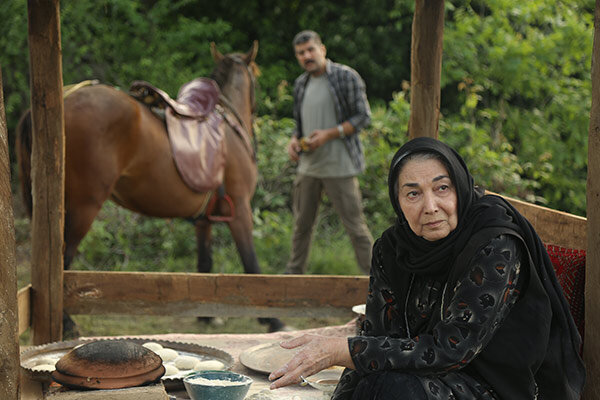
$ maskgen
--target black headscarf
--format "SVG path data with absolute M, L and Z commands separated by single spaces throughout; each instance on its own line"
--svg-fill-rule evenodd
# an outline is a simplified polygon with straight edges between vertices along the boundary
M 407 296 L 409 274 L 426 275 L 451 287 L 467 272 L 468 260 L 480 249 L 501 233 L 511 235 L 520 240 L 529 257 L 523 264 L 527 267 L 521 296 L 492 340 L 467 367 L 485 379 L 503 399 L 521 399 L 538 390 L 541 399 L 578 400 L 585 380 L 585 370 L 579 354 L 581 340 L 549 258 L 541 240 L 531 225 L 510 203 L 498 196 L 484 195 L 476 188 L 466 165 L 458 153 L 440 141 L 430 138 L 418 138 L 410 141 L 400 148 L 392 159 L 388 180 L 390 199 L 398 217 L 394 225 L 383 233 L 381 241 L 383 267 L 393 282 L 393 288 L 399 298 Z M 416 235 L 409 226 L 400 208 L 397 191 L 397 181 L 403 159 L 415 153 L 432 153 L 438 155 L 447 169 L 456 190 L 458 219 L 457 227 L 444 239 L 429 241 Z M 440 320 L 434 317 L 425 329 L 429 329 Z M 453 291 L 448 291 L 443 304 L 448 304 Z M 523 352 L 522 347 L 532 350 Z

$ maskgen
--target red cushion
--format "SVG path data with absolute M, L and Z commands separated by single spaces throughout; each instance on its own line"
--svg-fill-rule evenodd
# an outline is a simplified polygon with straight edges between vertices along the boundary
M 585 298 L 584 294 L 585 282 L 585 270 L 586 254 L 585 250 L 578 250 L 565 248 L 553 245 L 544 244 L 552 262 L 559 282 L 563 290 L 563 292 L 570 306 L 570 310 L 582 339 L 584 336 Z

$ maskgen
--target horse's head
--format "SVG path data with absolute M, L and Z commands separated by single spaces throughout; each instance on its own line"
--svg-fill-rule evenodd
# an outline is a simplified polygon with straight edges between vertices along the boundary
M 255 98 L 256 80 L 260 73 L 259 69 L 255 62 L 258 49 L 258 41 L 254 41 L 252 46 L 247 53 L 232 53 L 225 55 L 219 52 L 214 42 L 211 42 L 211 54 L 216 64 L 210 77 L 215 80 L 219 86 L 223 94 L 239 111 L 248 110 L 251 115 L 254 114 L 256 106 Z

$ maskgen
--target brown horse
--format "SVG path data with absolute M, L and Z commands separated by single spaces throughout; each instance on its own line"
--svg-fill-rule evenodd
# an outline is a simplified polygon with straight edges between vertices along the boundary
M 169 141 L 164 124 L 146 107 L 125 93 L 105 85 L 82 87 L 64 99 L 65 141 L 65 184 L 64 267 L 68 268 L 82 239 L 86 235 L 103 204 L 108 198 L 127 209 L 150 216 L 170 218 L 188 218 L 194 216 L 206 201 L 208 194 L 193 192 L 181 179 L 171 154 Z M 226 160 L 224 175 L 224 187 L 234 206 L 234 215 L 228 224 L 242 261 L 246 273 L 260 273 L 260 267 L 255 253 L 252 234 L 253 226 L 250 202 L 253 196 L 257 180 L 257 167 L 255 156 L 241 137 L 228 125 L 225 132 Z M 247 54 L 235 53 L 224 56 L 211 44 L 211 50 L 216 65 L 211 76 L 217 83 L 233 112 L 241 120 L 242 130 L 254 141 L 252 125 L 255 103 L 255 75 L 258 70 L 254 62 L 259 44 L 255 42 Z M 17 151 L 22 190 L 27 205 L 31 206 L 30 158 L 31 154 L 31 120 L 28 114 L 22 118 L 17 129 Z M 195 223 L 198 252 L 198 272 L 210 272 L 212 267 L 211 244 L 211 220 L 199 219 Z M 227 215 L 231 210 L 227 202 L 221 199 L 216 202 L 216 213 Z M 262 319 L 273 331 L 282 327 L 281 321 L 274 319 Z

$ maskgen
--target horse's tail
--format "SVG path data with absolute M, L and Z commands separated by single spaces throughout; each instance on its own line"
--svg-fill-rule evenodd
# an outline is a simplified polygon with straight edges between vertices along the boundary
M 31 110 L 29 109 L 21 116 L 16 129 L 16 152 L 21 190 L 25 207 L 30 217 L 32 214 L 32 200 L 31 165 L 32 139 L 32 129 Z
M 32 128 L 31 109 L 27 109 L 22 115 L 17 125 L 16 132 L 16 152 L 21 190 L 25 207 L 31 218 L 33 208 L 32 199 L 31 164 L 32 142 Z M 63 99 L 83 87 L 98 84 L 99 80 L 86 80 L 75 84 L 68 85 L 63 87 Z

